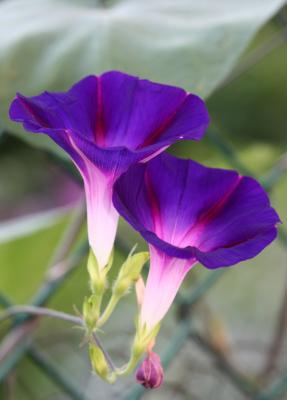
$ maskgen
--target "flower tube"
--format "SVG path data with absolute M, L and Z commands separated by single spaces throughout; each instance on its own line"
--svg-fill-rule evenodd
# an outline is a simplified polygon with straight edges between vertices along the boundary
M 198 97 L 179 88 L 151 82 L 116 71 L 112 71 L 99 76 L 87 76 L 65 93 L 55 93 L 45 92 L 37 96 L 26 97 L 18 93 L 10 108 L 10 119 L 22 123 L 25 129 L 32 132 L 46 134 L 68 153 L 76 165 L 83 178 L 87 203 L 89 241 L 100 268 L 104 268 L 107 264 L 114 244 L 118 219 L 118 214 L 112 203 L 112 188 L 116 179 L 133 164 L 146 161 L 158 154 L 176 141 L 184 139 L 200 140 L 208 124 L 208 114 L 203 101 Z

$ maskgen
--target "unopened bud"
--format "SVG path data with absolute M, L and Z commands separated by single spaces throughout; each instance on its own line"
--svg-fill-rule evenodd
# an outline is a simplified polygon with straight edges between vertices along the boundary
M 92 366 L 93 370 L 103 379 L 107 380 L 109 376 L 109 367 L 106 360 L 105 356 L 102 351 L 98 346 L 91 344 L 90 343 L 89 349 L 89 353 Z
M 128 290 L 131 284 L 131 280 L 127 277 L 124 277 L 124 278 L 116 282 L 113 288 L 113 294 L 118 297 L 121 297 L 128 292 Z
M 147 356 L 138 369 L 136 373 L 136 378 L 137 382 L 141 384 L 146 388 L 154 389 L 160 387 L 162 383 L 164 374 L 159 355 L 153 352 L 149 352 Z
M 122 266 L 118 277 L 114 285 L 113 289 L 113 293 L 117 296 L 121 297 L 127 292 L 131 284 L 139 279 L 140 274 L 143 267 L 149 258 L 149 252 L 141 252 L 136 254 L 130 254 L 127 259 Z
M 88 298 L 85 298 L 83 305 L 83 318 L 85 322 L 85 324 L 89 331 L 92 331 L 95 327 L 97 321 L 99 317 L 99 308 L 97 303 L 98 301 L 97 296 L 93 295 Z

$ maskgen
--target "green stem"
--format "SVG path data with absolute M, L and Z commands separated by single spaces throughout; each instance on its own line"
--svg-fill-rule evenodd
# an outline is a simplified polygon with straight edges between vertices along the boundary
M 113 312 L 116 306 L 120 299 L 120 296 L 113 294 L 110 299 L 107 306 L 104 311 L 99 320 L 97 324 L 97 328 L 98 328 L 104 325 L 107 321 Z
M 122 376 L 130 374 L 134 370 L 137 365 L 139 361 L 142 356 L 142 354 L 132 354 L 132 355 L 129 361 L 126 365 L 121 368 L 118 368 L 116 372 L 118 376 Z
M 106 351 L 101 343 L 100 339 L 98 337 L 94 332 L 92 335 L 92 337 L 94 342 L 102 351 L 110 368 L 113 374 L 114 373 L 116 372 L 116 367 L 113 362 L 110 356 L 107 351 Z
M 103 292 L 99 292 L 92 295 L 93 297 L 94 295 L 95 301 L 95 313 L 97 317 L 97 319 L 100 317 L 101 313 L 101 308 L 103 297 Z
M 13 316 L 18 314 L 31 315 L 45 316 L 64 320 L 65 321 L 73 323 L 77 325 L 83 325 L 83 320 L 79 317 L 74 316 L 66 313 L 41 307 L 31 306 L 12 306 L 0 314 L 0 322 Z

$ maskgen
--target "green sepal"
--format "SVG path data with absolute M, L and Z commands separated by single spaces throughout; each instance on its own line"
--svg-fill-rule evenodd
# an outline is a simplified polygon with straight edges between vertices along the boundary
M 114 248 L 111 253 L 107 264 L 104 268 L 104 270 L 103 270 L 106 275 L 107 275 L 107 274 L 111 268 L 113 264 L 114 258 Z
M 136 334 L 135 339 L 133 345 L 133 350 L 132 350 L 134 354 L 142 354 L 146 351 L 148 346 L 152 341 L 154 339 L 155 339 L 160 329 L 160 322 L 151 329 L 147 329 L 149 328 L 145 325 L 147 324 L 141 325 L 140 322 L 139 317 L 137 317 L 136 322 Z
M 143 252 L 132 254 L 135 248 L 134 247 L 123 264 L 121 268 L 118 276 L 113 286 L 113 294 L 118 297 L 120 297 L 127 293 L 129 288 L 132 283 L 138 280 L 144 265 L 149 259 L 149 252 Z
M 146 325 L 140 325 L 139 317 L 136 320 L 136 333 L 134 341 L 132 346 L 130 359 L 128 363 L 124 366 L 120 368 L 118 368 L 116 372 L 118 376 L 130 374 L 136 367 L 143 354 L 147 351 L 150 344 L 154 340 L 158 333 L 160 328 L 160 322 L 153 328 L 149 330 Z
M 100 268 L 95 255 L 94 254 L 92 250 L 90 250 L 90 251 L 87 264 L 88 273 L 89 271 L 91 289 L 93 293 L 97 293 L 100 294 L 104 293 L 104 292 L 107 287 L 107 281 L 106 276 L 111 267 L 113 263 L 113 250 L 112 252 L 109 259 L 108 263 L 104 268 Z
M 97 373 L 98 377 L 99 376 L 106 381 L 110 383 L 114 382 L 116 378 L 116 374 L 111 372 L 105 356 L 103 352 L 97 345 L 90 343 L 89 346 L 89 354 L 92 367 L 93 371 Z
M 85 297 L 83 304 L 83 318 L 85 322 L 85 325 L 88 331 L 88 333 L 92 332 L 95 328 L 97 322 L 99 318 L 99 300 L 97 295 L 92 295 L 89 297 Z

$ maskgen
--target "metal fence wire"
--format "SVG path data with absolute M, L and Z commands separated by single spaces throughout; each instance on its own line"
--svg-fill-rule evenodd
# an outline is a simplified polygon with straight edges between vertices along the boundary
M 210 359 L 214 368 L 218 369 L 245 398 L 256 400 L 273 400 L 282 398 L 287 392 L 287 367 L 280 377 L 270 381 L 267 387 L 249 379 L 246 375 L 236 369 L 222 353 L 196 331 L 192 324 L 192 308 L 207 292 L 214 285 L 227 273 L 227 269 L 221 269 L 214 272 L 209 271 L 206 278 L 197 284 L 189 296 L 178 296 L 176 302 L 178 321 L 177 328 L 167 347 L 161 356 L 163 366 L 166 370 L 185 344 L 190 340 L 204 351 Z M 23 357 L 27 356 L 60 390 L 74 400 L 87 400 L 79 385 L 74 380 L 67 376 L 61 366 L 47 357 L 33 342 L 32 333 L 38 325 L 39 317 L 33 317 L 26 315 L 15 316 L 13 322 L 0 347 L 0 383 L 4 382 Z M 80 204 L 56 251 L 43 284 L 34 295 L 31 305 L 42 306 L 58 291 L 73 271 L 88 253 L 88 246 L 85 242 L 70 253 L 70 249 L 75 242 L 81 227 L 85 218 L 84 205 Z M 236 79 L 255 65 L 286 40 L 286 26 L 276 36 L 261 44 L 259 49 L 254 49 L 224 83 L 223 87 Z M 208 130 L 207 136 L 210 143 L 228 163 L 232 167 L 247 175 L 252 176 L 250 169 L 241 163 L 232 147 L 221 135 L 217 130 Z M 278 317 L 278 323 L 275 327 L 273 342 L 270 350 L 272 354 L 265 369 L 266 377 L 272 369 L 283 347 L 283 342 L 287 327 L 287 294 L 282 300 L 282 302 Z M 265 176 L 257 177 L 268 192 L 272 191 L 287 169 L 287 158 L 285 155 Z M 140 399 L 146 391 L 143 387 L 135 384 L 126 396 L 125 400 L 133 400 Z M 287 235 L 280 226 L 279 231 L 279 240 L 282 246 L 287 250 Z M 0 307 L 6 308 L 12 305 L 4 293 L 0 293 Z M 122 252 L 127 253 L 126 245 L 120 237 L 115 244 Z M 63 160 L 56 160 L 66 169 L 70 170 L 70 165 Z M 286 276 L 286 288 L 285 293 L 287 293 L 287 275 Z

